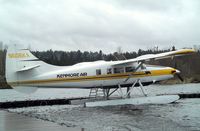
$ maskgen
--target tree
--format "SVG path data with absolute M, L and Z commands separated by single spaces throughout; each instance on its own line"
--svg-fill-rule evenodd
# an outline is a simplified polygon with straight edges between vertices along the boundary
M 172 45 L 172 51 L 175 51 L 176 50 L 174 45 L 173 47 Z

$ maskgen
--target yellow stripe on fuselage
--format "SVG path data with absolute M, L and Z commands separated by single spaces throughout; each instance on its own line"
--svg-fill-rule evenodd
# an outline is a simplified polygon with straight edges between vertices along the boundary
M 136 78 L 140 77 L 157 76 L 173 74 L 172 71 L 175 71 L 175 69 L 164 69 L 162 70 L 150 70 L 151 74 L 146 74 L 144 71 L 140 72 L 132 72 L 126 73 L 110 74 L 105 75 L 89 76 L 78 77 L 68 78 L 58 78 L 42 80 L 30 80 L 24 81 L 10 82 L 7 84 L 15 86 L 20 85 L 38 84 L 44 84 L 53 83 L 70 82 L 75 82 L 86 81 L 101 80 L 105 80 L 120 79 L 129 78 L 127 77 Z

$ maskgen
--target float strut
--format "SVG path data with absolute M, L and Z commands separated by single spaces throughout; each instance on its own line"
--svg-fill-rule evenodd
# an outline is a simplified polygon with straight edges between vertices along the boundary
M 144 91 L 143 86 L 140 80 L 138 80 L 139 85 L 144 96 L 147 97 L 147 93 Z

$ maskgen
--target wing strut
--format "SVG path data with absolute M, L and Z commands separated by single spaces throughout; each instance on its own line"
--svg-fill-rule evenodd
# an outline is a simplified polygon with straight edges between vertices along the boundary
M 138 68 L 134 69 L 134 73 L 135 72 L 144 64 L 144 61 L 140 62 L 140 64 L 136 67 Z M 134 74 L 129 74 L 129 75 L 124 81 L 125 84 L 133 75 Z

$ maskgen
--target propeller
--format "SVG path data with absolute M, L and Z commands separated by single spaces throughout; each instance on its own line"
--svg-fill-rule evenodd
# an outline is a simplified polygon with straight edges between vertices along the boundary
M 184 80 L 182 76 L 180 75 L 180 71 L 178 70 L 176 70 L 175 74 L 179 79 L 181 82 L 184 82 Z M 177 63 L 175 57 L 172 57 L 172 58 L 174 61 L 174 68 L 177 68 Z
M 184 82 L 184 80 L 180 74 L 176 74 L 176 76 L 182 81 L 180 82 Z
M 184 80 L 182 76 L 180 75 L 180 71 L 178 70 L 176 70 L 174 75 L 178 77 L 181 82 L 185 81 Z

